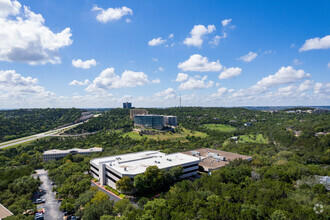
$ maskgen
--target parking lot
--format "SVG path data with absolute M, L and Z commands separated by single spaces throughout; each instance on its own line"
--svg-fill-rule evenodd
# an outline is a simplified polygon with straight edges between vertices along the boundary
M 60 203 L 55 199 L 55 194 L 56 193 L 52 192 L 52 188 L 51 181 L 49 180 L 47 171 L 46 171 L 42 169 L 40 170 L 36 170 L 37 174 L 33 175 L 36 179 L 38 175 L 39 176 L 41 181 L 42 181 L 42 185 L 40 187 L 41 190 L 45 190 L 46 192 L 45 194 L 40 197 L 40 199 L 45 199 L 45 203 L 41 204 L 38 205 L 38 209 L 40 208 L 44 208 L 45 212 L 44 219 L 47 220 L 61 220 L 63 219 L 64 213 L 59 210 Z

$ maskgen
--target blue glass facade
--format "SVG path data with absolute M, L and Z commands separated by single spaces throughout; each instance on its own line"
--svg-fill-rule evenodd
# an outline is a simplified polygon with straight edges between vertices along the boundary
M 134 125 L 142 126 L 148 128 L 158 129 L 162 129 L 164 126 L 164 117 L 159 115 L 138 115 L 134 116 Z

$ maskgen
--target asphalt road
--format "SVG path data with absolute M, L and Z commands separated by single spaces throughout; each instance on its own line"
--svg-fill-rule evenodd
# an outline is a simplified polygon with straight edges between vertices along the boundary
M 40 189 L 45 190 L 46 190 L 46 194 L 40 197 L 41 199 L 45 199 L 46 203 L 38 205 L 38 208 L 44 208 L 45 210 L 45 214 L 44 219 L 47 220 L 62 220 L 64 215 L 64 213 L 59 210 L 60 203 L 55 199 L 55 194 L 52 190 L 53 186 L 52 187 L 51 182 L 48 177 L 48 172 L 42 169 L 40 170 L 35 170 L 38 172 L 34 176 L 36 179 L 38 175 L 39 176 L 42 183 Z
M 17 139 L 1 143 L 0 144 L 0 149 L 3 148 L 9 147 L 11 146 L 21 144 L 30 141 L 42 138 L 49 136 L 52 136 L 61 132 L 65 129 L 65 130 L 70 129 L 78 125 L 84 123 L 82 122 L 76 124 L 64 127 L 45 132 L 30 136 Z
M 120 200 L 121 200 L 121 199 L 115 196 L 111 193 L 110 193 L 102 188 L 97 186 L 95 183 L 93 181 L 91 185 L 94 186 L 95 186 L 99 187 L 97 188 L 102 191 L 108 195 L 110 199 L 110 200 L 114 200 L 114 202 L 116 202 Z

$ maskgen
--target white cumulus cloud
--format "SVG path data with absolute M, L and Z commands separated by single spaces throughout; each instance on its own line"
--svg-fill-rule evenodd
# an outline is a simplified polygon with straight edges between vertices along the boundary
M 216 30 L 215 26 L 213 25 L 209 25 L 206 27 L 203 25 L 195 25 L 193 29 L 190 31 L 191 37 L 186 38 L 183 43 L 188 46 L 193 46 L 198 47 L 202 46 L 203 42 L 202 36 L 209 34 Z
M 173 88 L 169 88 L 165 90 L 154 94 L 157 97 L 163 97 L 165 99 L 172 99 L 176 98 L 176 93 L 174 89 Z
M 329 97 L 330 97 L 330 83 L 315 83 L 314 89 L 314 93 L 316 94 L 323 95 Z
M 76 59 L 78 60 L 72 60 L 72 65 L 77 68 L 88 69 L 92 66 L 96 66 L 96 62 L 95 59 L 87 60 L 84 61 L 80 59 Z
M 177 77 L 175 81 L 180 82 L 187 80 L 189 77 L 189 75 L 184 73 L 178 73 Z
M 188 81 L 184 82 L 179 85 L 179 90 L 199 89 L 203 89 L 212 87 L 214 86 L 214 82 L 210 80 L 211 81 L 207 81 L 207 76 L 205 76 L 202 78 L 201 78 L 198 76 L 193 76 L 195 77 L 190 77 Z
M 256 86 L 261 88 L 264 87 L 272 87 L 278 85 L 293 83 L 305 78 L 310 77 L 310 74 L 301 69 L 299 70 L 295 70 L 292 66 L 288 66 L 286 67 L 281 67 L 274 75 L 270 75 L 264 78 L 257 82 Z
M 239 58 L 241 60 L 242 60 L 246 62 L 250 62 L 256 58 L 258 54 L 255 52 L 250 51 L 249 53 Z
M 26 6 L 22 8 L 20 3 L 16 1 L 0 0 L 0 61 L 21 62 L 25 62 L 31 64 L 60 63 L 61 59 L 59 55 L 59 49 L 72 44 L 71 36 L 72 36 L 70 28 L 66 28 L 60 32 L 56 33 L 52 32 L 45 24 L 45 21 L 41 14 L 36 14 L 33 12 Z
M 161 38 L 162 37 L 157 37 L 159 38 L 155 38 L 149 41 L 148 44 L 150 46 L 157 46 L 163 44 L 165 41 L 166 43 L 166 40 Z
M 145 73 L 141 72 L 136 72 L 129 70 L 125 70 L 122 74 L 121 76 L 115 74 L 115 69 L 112 67 L 106 69 L 101 72 L 99 76 L 95 78 L 93 82 L 86 88 L 86 91 L 91 92 L 101 92 L 107 90 L 125 87 L 131 87 L 142 86 L 148 83 L 149 83 L 148 77 Z
M 230 67 L 232 68 L 224 69 L 224 71 L 219 75 L 219 79 L 226 79 L 234 77 L 240 75 L 242 71 L 242 69 L 238 67 Z
M 14 0 L 1 0 L 0 3 L 0 17 L 7 17 L 9 15 L 17 15 L 20 11 L 21 5 L 18 1 Z
M 299 49 L 300 52 L 305 51 L 313 50 L 318 49 L 329 49 L 330 47 L 330 35 L 327 35 L 322 38 L 316 37 L 317 38 L 312 38 L 305 41 L 304 45 Z
M 37 78 L 28 77 L 24 77 L 19 74 L 14 70 L 0 70 L 0 92 L 2 91 L 8 97 L 12 96 L 13 97 L 25 97 L 32 94 L 41 97 L 50 97 L 56 95 L 52 92 L 46 91 L 44 87 L 40 86 Z
M 223 21 L 222 19 L 222 24 L 224 27 L 228 25 L 232 20 L 233 19 L 224 19 Z
M 155 79 L 151 81 L 153 82 L 151 83 L 155 84 L 159 84 L 161 82 L 160 79 Z
M 93 7 L 92 11 L 96 11 L 97 13 L 96 18 L 99 22 L 104 23 L 119 20 L 123 17 L 129 15 L 133 15 L 133 13 L 132 9 L 128 8 L 129 7 L 124 6 L 120 8 L 112 8 L 104 9 L 96 6 L 94 7 Z M 126 20 L 127 23 L 131 22 L 127 20 Z
M 90 84 L 90 81 L 87 79 L 83 81 L 74 80 L 68 84 L 73 86 L 78 85 L 79 86 L 86 85 Z
M 210 63 L 207 57 L 204 57 L 198 54 L 193 54 L 195 55 L 191 55 L 189 59 L 185 61 L 178 64 L 178 68 L 179 68 L 184 71 L 188 71 L 205 72 L 216 72 L 221 70 L 222 69 L 222 65 L 220 64 L 219 60 L 211 62 Z

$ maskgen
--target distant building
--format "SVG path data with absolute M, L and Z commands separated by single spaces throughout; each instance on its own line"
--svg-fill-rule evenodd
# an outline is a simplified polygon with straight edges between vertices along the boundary
M 330 109 L 316 109 L 312 112 L 315 114 L 325 114 L 330 113 Z
M 183 169 L 183 174 L 180 178 L 184 178 L 197 175 L 198 168 L 198 164 L 200 161 L 200 159 L 183 153 L 165 154 L 157 151 L 144 151 L 141 152 L 125 154 L 93 159 L 90 162 L 90 170 L 91 174 L 94 178 L 98 179 L 101 185 L 108 185 L 116 189 L 116 182 L 125 176 L 130 177 L 132 181 L 136 175 L 144 173 L 149 166 L 156 166 L 160 169 L 167 170 L 174 167 L 181 166 Z
M 229 152 L 223 151 L 207 148 L 202 148 L 204 149 L 199 149 L 190 151 L 182 152 L 183 153 L 189 155 L 194 156 L 201 159 L 201 161 L 199 164 L 199 170 L 205 172 L 210 172 L 214 170 L 220 169 L 222 167 L 226 165 L 231 161 L 237 159 L 241 159 L 251 161 L 253 157 L 238 154 Z
M 147 115 L 148 113 L 149 112 L 145 109 L 130 109 L 130 118 L 133 119 L 134 119 L 134 116 L 137 115 L 142 115 L 140 114 Z
M 166 115 L 162 116 L 164 117 L 164 124 L 170 126 L 177 126 L 177 116 Z
M 101 148 L 92 148 L 86 149 L 72 148 L 74 149 L 63 150 L 59 150 L 55 149 L 46 151 L 43 153 L 43 161 L 54 160 L 61 159 L 70 154 L 74 155 L 75 154 L 87 155 L 93 153 L 98 153 L 103 151 L 103 149 Z
M 14 214 L 5 207 L 1 204 L 0 205 L 0 220 L 13 215 Z
M 127 103 L 123 103 L 123 108 L 126 109 L 131 109 L 132 107 L 132 103 L 126 102 Z
M 138 115 L 134 116 L 134 126 L 141 126 L 146 128 L 159 129 L 163 129 L 164 127 L 164 117 L 161 115 L 154 115 L 151 114 L 147 115 Z

